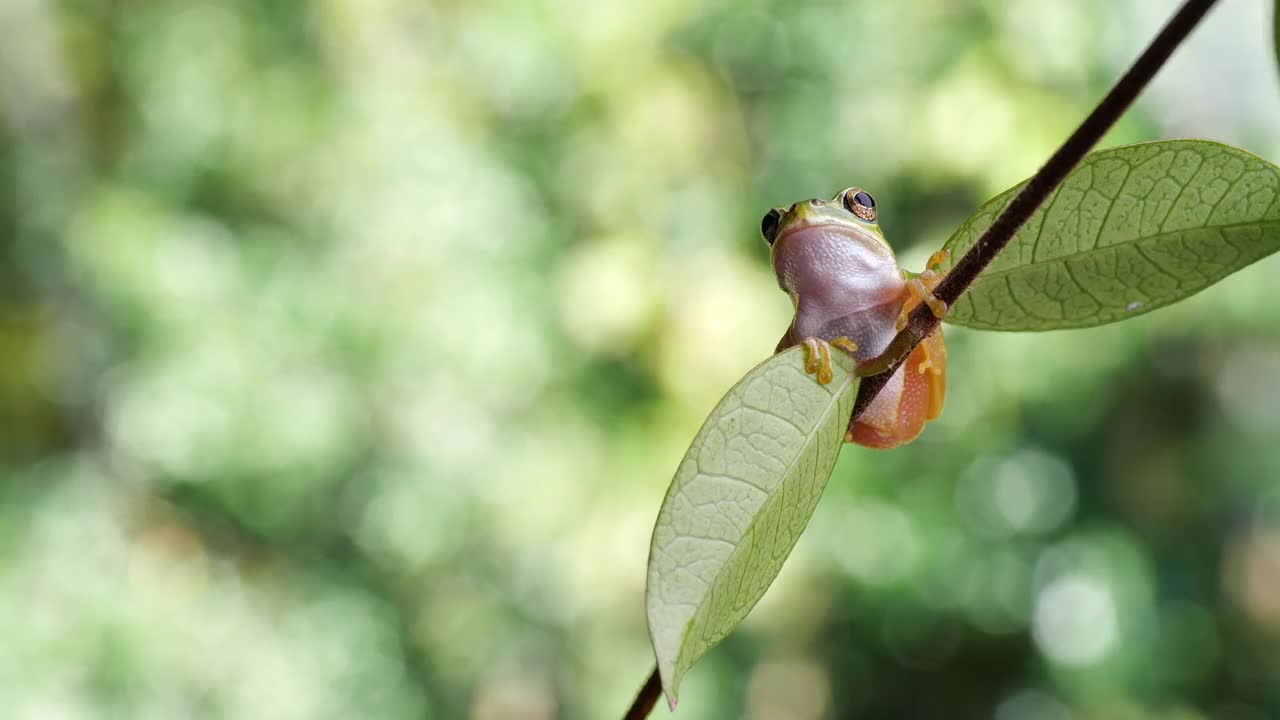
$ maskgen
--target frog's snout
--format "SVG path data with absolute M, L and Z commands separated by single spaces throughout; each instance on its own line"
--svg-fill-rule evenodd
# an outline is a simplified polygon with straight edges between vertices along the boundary
M 824 202 L 820 199 L 815 198 L 807 200 L 796 202 L 789 206 L 784 214 L 787 219 L 794 221 L 810 218 L 815 214 L 812 211 L 820 209 L 824 206 Z
M 787 210 L 787 215 L 795 215 L 798 210 L 802 210 L 806 207 L 819 208 L 825 203 L 820 199 L 815 198 L 805 201 L 797 202 L 792 204 Z

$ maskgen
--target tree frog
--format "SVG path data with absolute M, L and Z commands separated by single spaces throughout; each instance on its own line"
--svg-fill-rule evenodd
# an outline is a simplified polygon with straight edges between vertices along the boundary
M 802 343 L 807 351 L 806 369 L 824 384 L 832 380 L 831 346 L 849 352 L 859 365 L 881 354 L 906 322 L 908 313 L 923 301 L 941 319 L 948 307 L 931 293 L 941 278 L 935 270 L 947 257 L 945 252 L 934 253 L 920 275 L 902 270 L 876 221 L 875 199 L 858 187 L 850 187 L 827 201 L 815 199 L 769 210 L 762 219 L 761 234 L 770 247 L 771 263 L 781 289 L 791 297 L 795 309 L 794 320 L 779 342 L 775 353 Z M 844 440 L 868 447 L 886 449 L 914 440 L 927 421 L 937 418 L 942 411 L 946 384 L 946 351 L 940 327 L 912 352 L 856 423 L 851 423 Z

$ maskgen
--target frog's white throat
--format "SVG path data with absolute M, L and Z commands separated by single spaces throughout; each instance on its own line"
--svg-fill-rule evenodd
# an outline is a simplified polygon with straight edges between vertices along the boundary
M 773 262 L 779 284 L 793 299 L 797 310 L 792 330 L 796 338 L 819 337 L 829 340 L 843 336 L 852 339 L 861 349 L 854 355 L 861 361 L 881 353 L 896 332 L 896 321 L 908 294 L 903 274 L 891 252 L 878 236 L 840 224 L 814 224 L 791 229 L 777 239 L 773 249 Z
M 838 224 L 820 224 L 797 228 L 778 238 L 773 251 L 773 263 L 780 286 L 801 304 L 806 305 L 806 312 L 828 319 L 889 303 L 900 302 L 904 296 L 905 279 L 891 252 L 879 238 L 865 231 Z

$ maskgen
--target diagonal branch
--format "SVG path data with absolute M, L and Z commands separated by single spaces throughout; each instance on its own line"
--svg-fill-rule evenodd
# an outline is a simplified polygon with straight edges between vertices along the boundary
M 1029 181 L 972 247 L 955 265 L 934 291 L 935 296 L 952 306 L 978 276 L 1007 245 L 1015 235 L 1129 107 L 1158 71 L 1214 4 L 1217 0 L 1187 0 L 1141 55 L 1082 123 Z M 862 381 L 850 424 L 857 419 L 918 344 L 938 328 L 940 321 L 923 303 L 910 314 L 908 325 L 893 339 L 884 353 L 860 367 L 860 374 L 869 376 Z M 648 716 L 661 692 L 660 674 L 655 666 L 623 720 L 641 720 Z
M 661 679 L 658 667 L 655 665 L 650 675 L 638 693 L 632 705 L 624 716 L 623 720 L 643 720 L 648 717 L 662 691 Z

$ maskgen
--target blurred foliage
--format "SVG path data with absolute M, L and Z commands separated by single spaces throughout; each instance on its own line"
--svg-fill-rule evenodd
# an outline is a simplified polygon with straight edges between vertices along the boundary
M 917 267 L 980 202 L 1030 174 L 1172 12 L 1174 2 L 656 0 L 652 3 L 503 1 L 4 0 L 0 9 L 0 713 L 6 718 L 589 718 L 619 715 L 653 663 L 641 610 L 648 532 L 675 464 L 720 393 L 771 350 L 790 317 L 755 230 L 764 208 L 859 184 L 877 195 L 882 224 L 907 267 Z M 888 454 L 847 447 L 812 525 L 774 588 L 743 626 L 688 677 L 679 718 L 960 717 L 1250 720 L 1280 715 L 1280 332 L 1272 259 L 1183 304 L 1113 327 L 1032 336 L 949 331 L 951 390 L 947 412 L 914 445 Z M 1207 136 L 1280 160 L 1280 128 L 1266 3 L 1223 2 L 1107 142 Z

